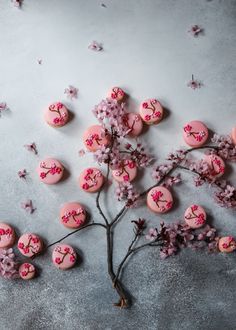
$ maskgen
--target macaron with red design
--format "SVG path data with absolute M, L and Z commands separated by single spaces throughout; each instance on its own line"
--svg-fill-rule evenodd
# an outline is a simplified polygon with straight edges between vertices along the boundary
M 110 98 L 119 102 L 120 102 L 124 99 L 125 95 L 125 92 L 119 87 L 113 87 L 108 93 L 108 98 Z
M 79 177 L 79 184 L 82 189 L 87 192 L 93 193 L 98 191 L 100 190 L 102 186 L 104 181 L 104 177 L 102 173 L 99 169 L 95 168 L 88 168 L 81 172 L 81 173 Z
M 129 182 L 133 181 L 136 177 L 137 175 L 137 167 L 134 161 L 130 160 L 124 160 L 122 166 L 119 167 L 119 168 L 112 171 L 113 178 L 118 182 Z
M 60 181 L 63 175 L 64 169 L 63 165 L 57 160 L 52 158 L 47 158 L 40 162 L 39 166 L 37 167 L 37 171 L 40 181 L 46 184 L 50 185 L 55 184 Z
M 140 115 L 142 119 L 145 123 L 150 125 L 153 124 L 157 124 L 162 120 L 164 111 L 162 106 L 160 102 L 156 99 L 148 99 L 141 103 L 140 108 Z
M 19 273 L 20 277 L 24 280 L 29 280 L 34 278 L 36 273 L 36 270 L 34 265 L 30 263 L 24 263 L 20 265 L 19 269 Z
M 148 192 L 147 197 L 147 205 L 153 212 L 158 213 L 165 213 L 169 211 L 172 208 L 173 204 L 173 198 L 171 192 L 166 188 L 162 186 L 158 186 L 153 188 Z
M 25 233 L 19 238 L 18 243 L 18 248 L 22 255 L 26 256 L 27 257 L 32 257 L 41 252 L 43 248 L 43 243 L 41 239 L 38 235 L 31 233 Z
M 68 121 L 69 117 L 68 110 L 64 104 L 60 102 L 55 102 L 48 106 L 45 112 L 44 116 L 45 120 L 50 126 L 55 127 L 61 127 L 65 125 Z
M 76 228 L 74 229 L 81 227 L 85 222 L 86 218 L 86 214 L 85 210 L 83 206 L 77 202 L 71 202 L 63 205 L 63 206 L 60 210 L 60 221 L 65 227 L 70 228 Z
M 140 135 L 142 131 L 143 127 L 143 122 L 140 115 L 136 113 L 129 112 L 124 115 L 123 120 L 124 125 L 127 127 L 128 135 L 132 137 L 135 137 Z
M 62 270 L 66 270 L 74 266 L 76 262 L 77 258 L 76 252 L 75 251 L 70 245 L 62 244 L 58 244 L 54 249 L 52 255 L 52 259 L 53 263 L 57 268 Z
M 185 210 L 184 219 L 186 223 L 187 223 L 189 227 L 194 229 L 202 227 L 206 222 L 206 213 L 204 209 L 199 205 L 194 204 L 187 208 L 186 212 Z
M 233 252 L 236 248 L 236 243 L 235 239 L 231 236 L 227 236 L 225 237 L 221 237 L 218 242 L 218 247 L 220 251 L 220 252 L 229 253 Z
M 217 155 L 213 154 L 211 154 L 205 156 L 205 160 L 208 164 L 210 168 L 210 176 L 213 178 L 218 178 L 222 176 L 225 172 L 225 164 L 222 158 Z
M 194 120 L 195 121 L 191 121 L 185 124 L 183 128 L 183 136 L 185 143 L 192 147 L 199 147 L 201 146 L 207 141 L 209 133 L 208 134 L 208 129 L 206 125 L 200 121 Z
M 102 146 L 104 145 L 106 146 L 108 145 L 110 141 L 110 137 L 108 133 L 105 132 L 102 126 L 98 125 L 92 125 L 94 126 L 90 126 L 84 133 L 83 137 L 83 141 L 85 146 L 88 150 L 93 152 L 97 150 Z
M 13 228 L 8 224 L 4 223 L 0 223 L 0 248 L 9 248 L 13 246 L 15 241 L 15 232 Z

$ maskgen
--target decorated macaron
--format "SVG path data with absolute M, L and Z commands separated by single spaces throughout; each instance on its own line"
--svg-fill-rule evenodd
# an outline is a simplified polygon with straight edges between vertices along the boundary
M 108 98 L 110 98 L 119 102 L 123 100 L 125 95 L 125 93 L 121 88 L 117 87 L 113 87 L 108 93 Z
M 130 160 L 124 160 L 122 164 L 119 168 L 112 171 L 113 178 L 118 182 L 130 182 L 134 180 L 137 175 L 137 167 L 134 161 Z
M 187 208 L 186 212 L 185 210 L 184 219 L 186 223 L 187 223 L 189 227 L 194 229 L 202 227 L 206 222 L 206 213 L 204 209 L 200 206 L 195 204 Z
M 235 239 L 231 236 L 227 236 L 225 237 L 221 237 L 218 242 L 218 247 L 221 253 L 222 252 L 229 253 L 234 251 L 236 248 L 236 243 Z
M 218 178 L 222 176 L 224 174 L 225 170 L 225 164 L 222 158 L 217 155 L 213 154 L 209 155 L 208 154 L 205 158 L 205 160 L 209 166 L 210 168 L 210 174 L 212 178 Z
M 32 257 L 42 251 L 43 245 L 41 238 L 37 235 L 32 233 L 25 233 L 19 238 L 18 243 L 18 248 L 22 255 L 26 256 L 27 257 Z
M 158 100 L 154 99 L 148 99 L 141 103 L 140 108 L 140 115 L 142 119 L 145 123 L 150 125 L 159 123 L 162 119 L 164 110 L 161 104 Z
M 34 265 L 30 263 L 24 263 L 20 265 L 19 270 L 19 274 L 21 278 L 25 280 L 29 280 L 34 278 L 36 273 L 36 270 Z
M 231 137 L 234 144 L 236 145 L 236 127 L 234 127 L 231 132 Z
M 135 113 L 133 113 L 129 112 L 131 113 L 126 113 L 123 118 L 124 125 L 127 127 L 128 135 L 132 137 L 135 137 L 140 135 L 142 131 L 143 127 L 143 122 L 140 115 Z
M 208 137 L 208 129 L 205 124 L 200 121 L 195 120 L 185 124 L 183 128 L 183 136 L 185 143 L 192 147 L 199 147 L 201 146 L 207 141 Z
M 94 126 L 90 126 L 84 133 L 83 138 L 84 144 L 89 151 L 93 151 L 93 152 L 97 150 L 103 145 L 107 146 L 108 145 L 110 140 L 109 138 L 109 134 L 105 132 L 102 126 L 98 125 L 92 125 Z
M 63 244 L 58 244 L 54 249 L 52 255 L 52 259 L 53 263 L 58 269 L 65 270 L 70 268 L 74 266 L 77 258 L 75 250 L 69 245 Z
M 79 177 L 79 184 L 82 189 L 87 192 L 91 192 L 91 193 L 99 191 L 102 186 L 104 181 L 104 177 L 102 173 L 99 169 L 95 168 L 88 168 L 83 171 L 82 172 Z
M 63 206 L 60 210 L 60 220 L 63 225 L 68 228 L 77 228 L 81 227 L 84 223 L 86 219 L 86 213 L 84 207 L 80 206 L 82 205 L 76 202 L 71 202 L 63 205 Z
M 68 110 L 65 105 L 60 102 L 55 102 L 48 106 L 45 112 L 44 117 L 46 122 L 51 126 L 56 127 L 60 127 L 65 125 L 68 121 L 69 116 L 68 114 Z
M 8 248 L 13 246 L 15 241 L 15 232 L 13 228 L 9 225 L 5 223 L 0 223 L 0 248 Z
M 40 181 L 46 184 L 50 185 L 55 184 L 60 181 L 63 175 L 64 168 L 62 164 L 57 160 L 52 158 L 47 158 L 40 162 L 39 167 L 38 165 L 37 171 Z
M 153 212 L 158 213 L 165 213 L 169 211 L 172 208 L 173 204 L 173 198 L 171 192 L 166 188 L 162 186 L 158 186 L 153 188 L 148 192 L 147 197 L 147 205 Z

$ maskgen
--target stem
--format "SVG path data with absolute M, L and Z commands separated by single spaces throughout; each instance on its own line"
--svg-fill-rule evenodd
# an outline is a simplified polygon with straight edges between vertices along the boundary
M 49 244 L 46 248 L 47 249 L 52 246 L 58 243 L 59 243 L 68 237 L 76 233 L 77 232 L 82 231 L 80 230 L 84 229 L 88 227 L 95 226 L 100 226 L 104 228 L 106 228 L 106 226 L 100 223 L 90 223 L 92 224 L 88 224 L 77 229 L 73 231 L 65 236 L 54 242 Z

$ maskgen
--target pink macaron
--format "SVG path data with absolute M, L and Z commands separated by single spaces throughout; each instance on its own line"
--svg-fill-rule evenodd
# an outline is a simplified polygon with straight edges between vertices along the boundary
M 21 278 L 25 280 L 29 280 L 34 278 L 36 273 L 36 270 L 34 265 L 30 263 L 24 263 L 20 265 L 19 270 L 19 274 Z
M 9 248 L 13 246 L 15 241 L 15 232 L 13 228 L 9 225 L 5 223 L 0 223 L 0 248 Z
M 60 127 L 65 125 L 68 121 L 69 116 L 68 111 L 68 110 L 65 106 L 65 105 L 60 102 L 55 102 L 47 107 L 47 108 L 44 115 L 45 120 L 50 126 L 55 127 Z
M 110 137 L 108 133 L 104 132 L 104 130 L 102 126 L 98 125 L 94 125 L 92 126 L 91 126 L 84 132 L 83 139 L 84 144 L 89 151 L 93 151 L 93 152 L 97 150 L 103 145 L 107 146 L 108 145 L 110 141 Z
M 193 120 L 195 121 L 188 122 L 183 128 L 183 136 L 185 143 L 192 147 L 199 147 L 201 146 L 207 141 L 208 137 L 208 129 L 205 124 L 204 125 L 201 121 Z
M 140 135 L 142 131 L 143 127 L 143 122 L 140 115 L 139 114 L 128 112 L 130 113 L 126 113 L 123 118 L 124 125 L 127 127 L 128 135 L 132 137 L 135 137 Z
M 43 244 L 41 239 L 38 235 L 31 233 L 26 233 L 21 236 L 18 241 L 18 248 L 22 255 L 29 257 L 32 257 L 37 254 L 41 252 L 43 248 Z
M 147 205 L 153 212 L 158 213 L 165 213 L 169 211 L 172 208 L 173 204 L 173 199 L 172 195 L 168 189 L 162 186 L 158 186 L 153 188 L 148 192 L 147 197 Z
M 121 88 L 117 87 L 113 87 L 108 93 L 108 98 L 110 98 L 119 102 L 123 100 L 125 96 L 125 93 Z
M 77 258 L 75 250 L 69 245 L 63 244 L 58 244 L 54 249 L 52 255 L 52 259 L 53 263 L 58 269 L 65 270 L 70 268 L 74 266 Z
M 86 213 L 84 208 L 79 203 L 75 202 L 71 202 L 63 205 L 63 206 L 60 210 L 60 220 L 63 225 L 68 228 L 77 228 L 81 227 L 84 223 L 86 219 Z
M 57 160 L 52 158 L 47 158 L 40 162 L 39 166 L 37 167 L 37 171 L 40 181 L 46 184 L 50 185 L 55 184 L 60 181 L 63 175 L 64 168 L 62 164 Z
M 236 145 L 236 127 L 234 127 L 231 132 L 231 135 L 233 143 Z
M 236 248 L 236 243 L 235 239 L 231 236 L 225 236 L 227 237 L 222 237 L 220 238 L 218 243 L 218 247 L 221 253 L 222 252 L 229 253 L 234 251 Z
M 158 100 L 154 99 L 148 99 L 141 103 L 140 108 L 140 115 L 142 119 L 145 123 L 150 125 L 159 123 L 162 119 L 164 110 L 161 104 Z
M 113 178 L 118 182 L 130 182 L 134 180 L 137 175 L 137 167 L 134 161 L 130 160 L 124 160 L 122 166 L 119 167 L 119 168 L 112 171 Z
M 104 177 L 102 173 L 99 169 L 95 168 L 88 168 L 83 171 L 82 172 L 79 177 L 79 184 L 80 186 L 84 191 L 93 193 L 99 191 L 102 186 L 104 181 Z
M 205 156 L 205 160 L 209 166 L 210 168 L 210 174 L 212 178 L 218 178 L 222 176 L 225 172 L 225 164 L 222 158 L 214 154 L 209 155 Z
M 184 219 L 188 226 L 194 229 L 202 227 L 206 222 L 206 213 L 204 209 L 201 206 L 197 205 L 194 204 L 187 208 L 184 215 Z

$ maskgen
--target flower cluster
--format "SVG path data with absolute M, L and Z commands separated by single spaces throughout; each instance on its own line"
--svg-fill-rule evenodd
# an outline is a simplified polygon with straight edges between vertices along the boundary
M 125 112 L 124 103 L 120 104 L 115 100 L 110 98 L 106 98 L 108 99 L 103 100 L 97 105 L 95 107 L 93 111 L 94 115 L 103 126 L 105 128 L 109 130 L 111 129 L 113 133 L 116 137 L 123 137 L 127 135 L 129 131 L 125 126 L 123 120 L 124 114 L 125 116 Z
M 215 197 L 216 201 L 220 206 L 228 208 L 232 208 L 236 207 L 236 190 L 233 186 L 228 184 L 225 182 L 221 182 L 221 189 L 217 190 L 215 193 Z
M 9 248 L 11 249 L 0 249 L 0 275 L 5 278 L 9 279 L 13 279 L 18 277 L 18 264 L 16 260 L 15 253 L 14 255 L 13 249 Z
M 233 142 L 230 136 L 227 136 L 214 134 L 213 139 L 212 137 L 212 142 L 217 144 L 218 148 L 216 151 L 217 154 L 221 157 L 226 160 L 232 161 L 236 161 L 236 147 Z
M 204 227 L 201 231 L 190 228 L 187 224 L 181 223 L 165 224 L 163 221 L 160 225 L 160 229 L 154 228 L 150 228 L 148 234 L 146 235 L 146 239 L 152 242 L 156 242 L 157 241 L 161 243 L 160 253 L 160 257 L 163 259 L 175 254 L 182 248 L 189 247 L 193 249 L 197 249 L 206 247 L 210 252 L 216 251 L 217 247 L 218 239 L 219 239 L 216 234 L 216 229 L 212 228 L 208 225 Z
M 133 146 L 129 143 L 128 142 L 125 146 L 125 148 L 129 155 L 129 158 L 135 162 L 137 166 L 142 167 L 140 168 L 148 167 L 151 163 L 153 160 L 153 158 L 149 153 L 147 149 L 143 143 L 137 140 L 136 147 Z
M 126 201 L 126 206 L 128 207 L 132 207 L 136 206 L 136 203 L 139 196 L 138 192 L 134 189 L 133 185 L 129 182 L 121 182 L 123 183 L 119 183 L 115 190 L 115 193 L 118 200 L 121 201 L 123 200 Z

